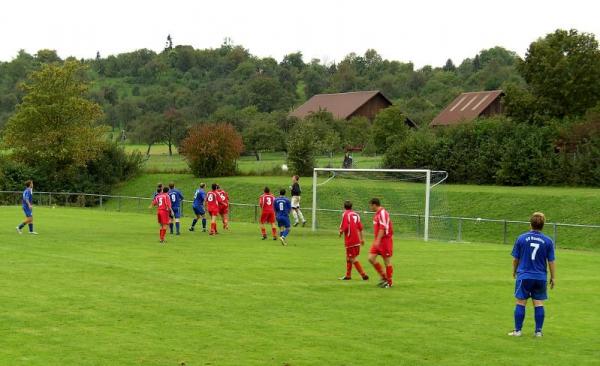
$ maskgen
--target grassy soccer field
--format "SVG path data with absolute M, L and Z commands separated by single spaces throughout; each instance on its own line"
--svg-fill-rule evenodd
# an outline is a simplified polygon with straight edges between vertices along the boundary
M 257 226 L 235 222 L 231 231 L 215 237 L 185 231 L 180 237 L 169 237 L 167 246 L 157 244 L 157 226 L 153 215 L 106 212 L 87 209 L 35 208 L 37 236 L 15 234 L 14 227 L 21 218 L 19 207 L 0 207 L 0 286 L 3 295 L 0 316 L 0 365 L 443 365 L 494 364 L 595 365 L 600 357 L 599 341 L 600 327 L 600 271 L 600 252 L 558 251 L 558 284 L 548 304 L 544 339 L 532 338 L 532 311 L 528 309 L 524 337 L 516 339 L 504 335 L 511 329 L 513 306 L 509 246 L 495 245 L 428 243 L 400 240 L 395 245 L 395 288 L 376 289 L 374 271 L 366 265 L 366 249 L 360 256 L 373 280 L 337 281 L 344 269 L 343 246 L 333 232 L 310 233 L 307 229 L 292 230 L 289 248 L 272 241 L 260 241 Z

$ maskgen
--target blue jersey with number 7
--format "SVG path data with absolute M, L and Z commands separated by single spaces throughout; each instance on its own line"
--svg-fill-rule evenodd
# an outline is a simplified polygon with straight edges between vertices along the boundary
M 547 263 L 555 260 L 555 253 L 553 240 L 538 231 L 531 230 L 519 236 L 515 242 L 512 252 L 514 258 L 519 260 L 519 264 L 517 270 L 517 280 L 531 279 L 538 280 L 547 280 Z

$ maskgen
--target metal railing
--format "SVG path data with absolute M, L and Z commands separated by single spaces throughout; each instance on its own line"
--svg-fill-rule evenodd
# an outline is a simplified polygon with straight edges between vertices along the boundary
M 438 215 L 430 215 L 430 233 L 432 239 L 462 242 L 488 242 L 508 244 L 518 235 L 528 229 L 530 222 L 517 220 L 462 217 Z M 100 210 L 123 212 L 149 213 L 154 211 L 147 210 L 153 198 L 145 197 L 63 192 L 39 192 L 35 191 L 34 196 L 34 205 L 47 206 L 87 207 Z M 556 244 L 560 243 L 564 247 L 600 247 L 600 225 L 594 224 L 575 224 L 548 222 L 546 226 L 546 232 L 552 237 Z M 396 232 L 404 236 L 422 238 L 424 229 L 424 215 L 390 212 L 390 216 L 400 218 L 394 221 Z M 230 217 L 233 221 L 248 222 L 258 222 L 260 210 L 258 205 L 232 202 L 230 206 Z M 317 222 L 320 229 L 337 229 L 343 210 L 318 208 L 317 213 Z M 22 191 L 0 191 L 0 205 L 21 205 Z M 183 216 L 193 216 L 193 212 L 191 207 L 192 201 L 183 200 L 182 211 Z M 360 212 L 366 217 L 372 216 L 373 212 Z M 312 220 L 311 213 L 307 211 L 306 219 Z M 371 225 L 365 225 L 368 231 Z

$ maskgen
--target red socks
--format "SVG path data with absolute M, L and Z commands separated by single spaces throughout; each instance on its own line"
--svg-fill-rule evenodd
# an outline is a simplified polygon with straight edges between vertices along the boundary
M 217 224 L 211 222 L 210 230 L 210 234 L 216 234 L 217 232 Z
M 387 280 L 390 285 L 392 285 L 392 281 L 393 269 L 392 265 L 388 265 L 390 266 L 386 266 L 386 270 Z
M 264 238 L 266 235 L 266 230 L 265 228 L 261 228 L 261 233 Z
M 276 228 L 272 228 L 272 236 L 275 238 L 277 238 L 277 230 Z
M 165 238 L 166 233 L 166 229 L 162 229 L 162 227 L 159 231 L 159 236 L 161 241 L 163 241 Z
M 386 276 L 386 275 L 383 270 L 383 268 L 379 262 L 377 262 L 373 264 L 373 265 L 376 270 L 381 277 L 383 279 L 387 279 Z
M 352 263 L 352 262 L 348 260 L 346 264 L 346 277 L 350 278 L 351 277 Z
M 356 269 L 363 278 L 366 275 L 359 261 L 356 261 L 354 264 L 354 265 Z

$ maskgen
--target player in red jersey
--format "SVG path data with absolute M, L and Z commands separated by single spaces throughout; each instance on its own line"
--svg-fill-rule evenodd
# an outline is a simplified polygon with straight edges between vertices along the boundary
M 222 219 L 223 225 L 223 229 L 229 230 L 229 219 L 228 215 L 229 211 L 229 197 L 227 192 L 221 189 L 222 188 L 217 184 L 217 191 L 219 202 L 219 213 Z
M 207 193 L 206 198 L 206 203 L 207 209 L 211 218 L 211 223 L 210 228 L 209 235 L 217 235 L 217 218 L 219 214 L 220 198 L 217 191 L 218 187 L 217 183 L 213 183 L 211 187 L 213 189 Z
M 366 274 L 357 258 L 360 253 L 360 246 L 365 244 L 362 233 L 363 229 L 359 214 L 352 210 L 352 201 L 345 201 L 344 204 L 345 211 L 343 215 L 339 230 L 339 236 L 344 235 L 344 239 L 346 251 L 346 273 L 344 277 L 338 278 L 341 280 L 350 280 L 352 268 L 353 265 L 360 274 L 363 280 L 367 280 L 370 278 Z
M 262 240 L 266 240 L 267 238 L 265 223 L 270 223 L 271 227 L 273 240 L 277 240 L 277 228 L 275 222 L 275 216 L 274 203 L 275 199 L 274 195 L 270 193 L 270 188 L 265 186 L 264 192 L 259 198 L 259 205 L 262 209 L 260 220 L 260 227 L 262 236 Z
M 160 243 L 165 243 L 165 236 L 167 229 L 167 227 L 170 221 L 170 216 L 173 215 L 173 209 L 172 211 L 171 201 L 168 195 L 169 187 L 163 187 L 162 193 L 158 193 L 154 198 L 150 207 L 150 208 L 157 207 L 158 209 L 157 211 L 158 221 L 160 225 L 159 238 L 160 236 Z
M 392 268 L 391 258 L 393 254 L 393 226 L 388 212 L 382 207 L 379 198 L 372 198 L 369 202 L 371 211 L 376 212 L 373 218 L 374 232 L 375 238 L 369 252 L 369 261 L 374 267 L 381 277 L 381 280 L 377 286 L 384 288 L 388 288 L 392 286 L 393 266 Z M 383 258 L 385 266 L 385 273 L 377 258 L 378 254 Z

